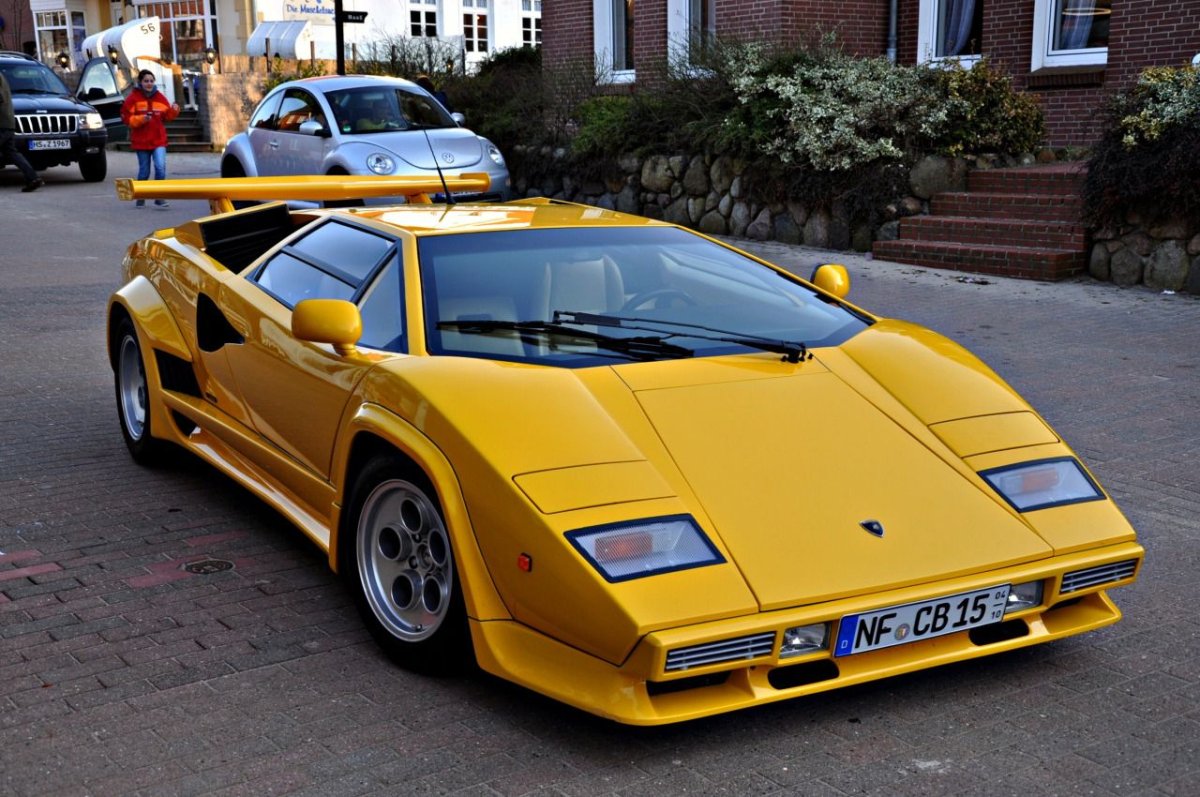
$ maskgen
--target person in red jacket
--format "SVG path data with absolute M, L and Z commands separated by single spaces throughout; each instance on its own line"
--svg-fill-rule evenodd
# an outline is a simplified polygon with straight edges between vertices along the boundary
M 148 70 L 141 70 L 138 75 L 137 85 L 125 100 L 121 109 L 121 117 L 129 129 L 130 143 L 138 158 L 138 180 L 147 180 L 153 163 L 156 180 L 163 180 L 166 175 L 166 154 L 167 140 L 166 123 L 180 115 L 180 105 L 168 101 L 156 88 L 154 74 Z M 155 200 L 155 208 L 164 210 L 169 206 L 166 200 Z M 144 200 L 137 200 L 135 207 L 144 207 Z

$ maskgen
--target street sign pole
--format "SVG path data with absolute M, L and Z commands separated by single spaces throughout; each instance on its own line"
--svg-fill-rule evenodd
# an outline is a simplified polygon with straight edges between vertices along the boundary
M 344 41 L 343 22 L 342 18 L 343 14 L 343 0 L 334 0 L 335 22 L 336 71 L 339 76 L 345 75 Z

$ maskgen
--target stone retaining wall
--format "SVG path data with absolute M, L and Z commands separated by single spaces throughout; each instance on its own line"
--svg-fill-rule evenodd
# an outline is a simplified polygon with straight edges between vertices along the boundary
M 1189 223 L 1180 220 L 1144 226 L 1137 217 L 1131 217 L 1121 230 L 1107 229 L 1093 231 L 1093 242 L 1089 260 L 1089 273 L 1097 279 L 1125 286 L 1143 284 L 1152 289 L 1164 291 L 1183 291 L 1200 295 L 1200 222 L 1193 220 Z

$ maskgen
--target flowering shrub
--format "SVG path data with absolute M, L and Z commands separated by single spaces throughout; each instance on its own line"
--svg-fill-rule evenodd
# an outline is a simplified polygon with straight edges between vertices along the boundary
M 948 155 L 991 152 L 1013 154 L 1029 152 L 1035 149 L 1044 138 L 1044 117 L 1034 95 L 1015 92 L 1009 76 L 993 68 L 984 58 L 968 70 L 955 65 L 944 70 L 932 70 L 935 98 L 946 108 L 946 118 L 937 139 L 937 148 Z
M 1145 70 L 1135 85 L 1114 97 L 1108 108 L 1103 134 L 1092 150 L 1083 197 L 1087 219 L 1097 226 L 1120 226 L 1129 211 L 1136 208 L 1144 221 L 1151 222 L 1165 218 L 1194 219 L 1200 217 L 1200 70 L 1191 67 L 1171 68 L 1158 67 Z

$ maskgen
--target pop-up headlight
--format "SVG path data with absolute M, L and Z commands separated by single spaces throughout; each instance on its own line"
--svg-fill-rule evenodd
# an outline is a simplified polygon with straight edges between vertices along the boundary
M 595 527 L 569 532 L 566 536 L 587 560 L 611 583 L 670 571 L 686 569 L 724 562 L 723 558 L 689 515 L 678 515 Z
M 1025 463 L 983 471 L 979 474 L 1016 509 L 1021 512 L 1061 505 L 1103 499 L 1103 494 L 1074 458 L 1062 458 Z

